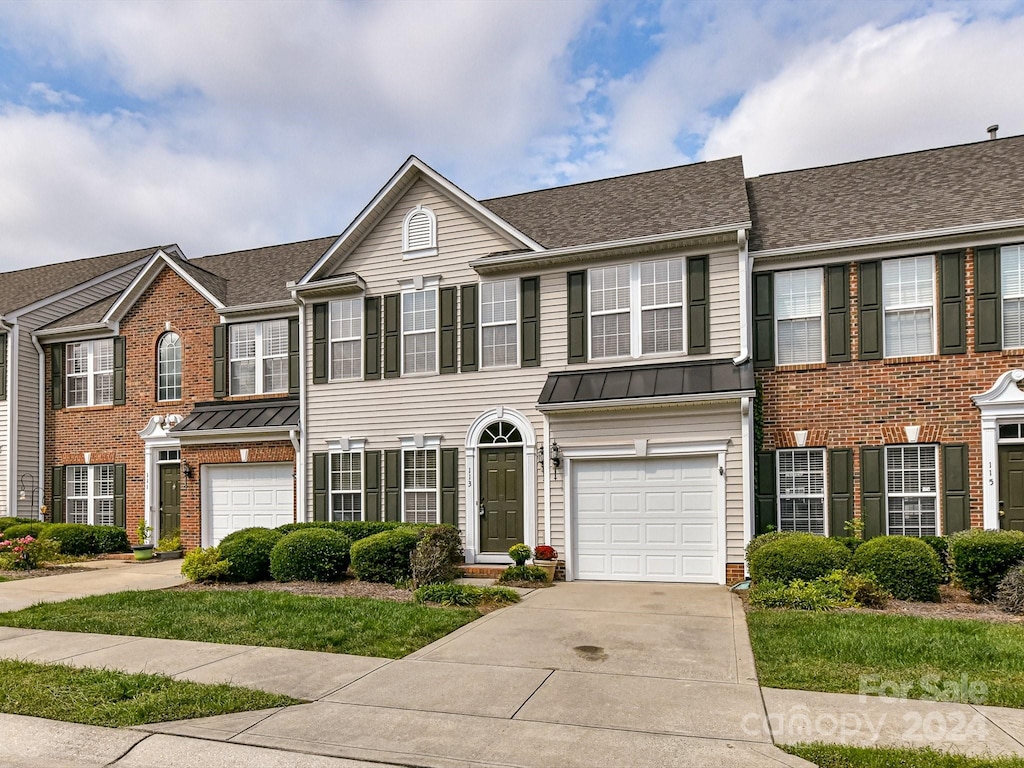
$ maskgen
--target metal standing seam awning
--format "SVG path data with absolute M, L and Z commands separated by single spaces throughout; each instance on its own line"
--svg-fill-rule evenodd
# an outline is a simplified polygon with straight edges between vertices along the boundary
M 212 442 L 229 435 L 246 435 L 258 439 L 268 439 L 272 437 L 286 437 L 290 431 L 299 428 L 299 402 L 297 398 L 276 398 L 271 400 L 255 400 L 235 402 L 214 401 L 197 404 L 192 412 L 171 430 L 171 434 L 192 442 Z

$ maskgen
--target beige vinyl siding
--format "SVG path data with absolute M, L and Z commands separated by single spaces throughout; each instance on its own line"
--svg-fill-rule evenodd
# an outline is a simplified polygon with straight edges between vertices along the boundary
M 732 250 L 728 252 L 712 253 L 709 258 L 710 334 L 710 356 L 718 358 L 738 356 L 740 349 L 740 315 L 738 251 Z
M 9 456 L 8 433 L 8 412 L 9 400 L 0 402 L 0 516 L 7 516 L 8 500 L 8 460 Z

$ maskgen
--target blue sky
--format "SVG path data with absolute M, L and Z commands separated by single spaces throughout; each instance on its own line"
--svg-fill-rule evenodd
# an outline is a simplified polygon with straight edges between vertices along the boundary
M 416 154 L 478 198 L 740 154 L 750 175 L 979 140 L 990 123 L 1000 123 L 1002 136 L 1024 133 L 1024 72 L 1019 53 L 1024 34 L 1024 0 L 953 2 L 898 0 L 755 2 L 466 0 L 175 2 L 36 2 L 0 3 L 0 271 L 176 241 L 190 257 L 338 233 L 409 154 Z

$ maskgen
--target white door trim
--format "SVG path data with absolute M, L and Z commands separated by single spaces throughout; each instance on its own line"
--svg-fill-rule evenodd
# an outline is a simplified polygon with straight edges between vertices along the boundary
M 160 450 L 180 450 L 180 439 L 169 435 L 171 428 L 181 421 L 182 417 L 178 415 L 152 416 L 146 427 L 138 433 L 144 442 L 144 517 L 147 524 L 152 527 L 151 542 L 155 544 L 161 536 L 159 511 L 160 503 L 160 488 L 158 462 Z M 180 482 L 183 491 L 186 482 L 195 482 L 195 480 L 187 480 L 182 472 Z M 128 530 L 129 539 L 134 535 L 134 531 Z
M 1002 374 L 988 391 L 970 398 L 980 410 L 982 434 L 982 448 L 983 524 L 986 529 L 999 529 L 999 474 L 998 429 L 1001 422 L 1024 422 L 1024 393 L 1018 385 L 1024 378 L 1024 370 L 1014 369 Z

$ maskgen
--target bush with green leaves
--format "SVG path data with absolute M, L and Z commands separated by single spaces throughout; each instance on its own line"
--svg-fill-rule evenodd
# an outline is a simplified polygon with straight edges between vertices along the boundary
M 525 543 L 517 543 L 511 547 L 508 551 L 509 556 L 511 557 L 517 567 L 525 565 L 526 561 L 531 557 L 532 551 Z
M 325 528 L 337 531 L 344 534 L 350 541 L 354 542 L 382 532 L 402 528 L 421 528 L 425 526 L 418 524 L 382 521 L 314 521 L 284 524 L 275 529 L 287 535 L 295 531 L 310 528 Z
M 793 535 L 797 532 L 789 531 L 779 531 L 773 530 L 754 537 L 748 544 L 745 551 L 747 563 L 749 564 L 751 556 L 759 549 L 763 546 L 779 539 Z
M 934 602 L 939 600 L 938 586 L 942 583 L 942 570 L 940 561 L 934 549 L 919 538 L 903 536 L 879 536 L 866 541 L 855 553 L 850 564 L 851 571 L 863 574 L 872 574 L 882 586 L 898 599 L 917 601 Z
M 503 587 L 480 587 L 463 584 L 440 583 L 422 585 L 414 593 L 414 599 L 420 603 L 433 603 L 446 606 L 474 606 L 484 603 L 503 605 L 514 603 L 520 600 L 519 594 L 513 590 Z
M 362 581 L 393 584 L 412 579 L 411 555 L 417 546 L 422 528 L 412 527 L 401 527 L 379 533 L 354 542 L 351 548 L 351 563 L 353 572 Z
M 36 519 L 19 517 L 0 517 L 0 533 L 2 533 L 12 526 L 22 524 L 35 523 L 40 522 Z
M 853 554 L 864 542 L 864 540 L 857 537 L 848 536 L 844 537 L 834 537 L 836 541 L 840 542 Z
M 438 525 L 424 530 L 422 535 L 411 556 L 411 569 L 413 582 L 416 586 L 450 582 L 459 577 L 461 573 L 459 566 L 464 560 L 464 554 L 461 535 L 458 529 L 450 525 Z
M 349 565 L 351 543 L 345 535 L 333 530 L 313 528 L 294 532 L 279 539 L 270 553 L 270 574 L 277 582 L 302 581 L 326 582 L 338 580 L 343 577 Z
M 48 524 L 36 521 L 37 522 L 21 523 L 10 526 L 4 531 L 5 538 L 22 538 L 29 536 L 38 539 Z
M 113 553 L 123 553 L 131 551 L 127 531 L 123 528 L 116 526 L 97 525 L 92 527 L 97 542 L 98 552 L 102 554 Z
M 1004 576 L 1015 565 L 1024 562 L 1024 532 L 1004 530 L 985 530 L 976 529 L 953 534 L 949 538 L 949 548 L 953 566 L 953 579 L 977 600 L 987 600 L 994 596 Z
M 542 568 L 533 565 L 509 566 L 499 577 L 499 583 L 547 583 L 547 572 Z
M 996 602 L 1002 610 L 1015 614 L 1024 614 L 1024 565 L 1018 565 L 1010 568 L 1004 576 L 997 590 L 995 597 Z
M 280 531 L 259 527 L 251 527 L 232 532 L 221 541 L 219 546 L 221 556 L 230 563 L 229 578 L 250 583 L 271 579 L 271 552 L 284 535 Z
M 853 574 L 839 569 L 812 581 L 797 579 L 788 584 L 778 581 L 765 581 L 756 583 L 749 592 L 750 605 L 760 608 L 786 608 L 818 611 L 844 607 L 884 608 L 890 596 L 871 575 Z
M 58 557 L 59 545 L 53 540 L 28 536 L 16 538 L 3 535 L 0 539 L 0 570 L 32 570 L 43 567 L 46 563 L 54 561 Z
M 181 569 L 181 573 L 190 580 L 199 583 L 204 583 L 221 580 L 227 577 L 230 567 L 230 563 L 221 557 L 221 553 L 217 547 L 197 548 L 190 551 L 184 557 Z
M 952 566 L 949 548 L 949 542 L 946 537 L 936 536 L 921 536 L 921 540 L 928 544 L 936 553 L 939 559 L 942 570 L 943 578 L 943 583 L 948 583 L 952 575 Z
M 49 539 L 57 543 L 61 554 L 71 556 L 81 556 L 99 554 L 99 546 L 93 526 L 83 524 L 65 523 L 57 523 L 45 526 L 41 533 L 41 538 Z
M 807 533 L 793 533 L 764 543 L 749 556 L 751 578 L 754 582 L 767 581 L 778 581 L 785 584 L 798 579 L 810 581 L 837 570 L 844 569 L 851 558 L 849 550 L 841 543 L 834 539 Z

